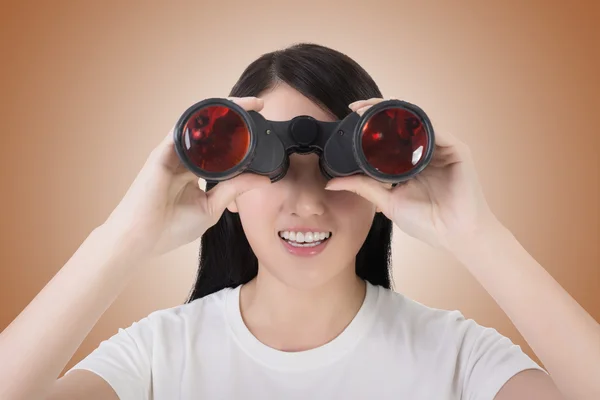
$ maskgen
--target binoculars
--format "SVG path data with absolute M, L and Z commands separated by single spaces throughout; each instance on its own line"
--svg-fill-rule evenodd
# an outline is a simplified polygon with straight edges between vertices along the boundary
M 434 133 L 432 125 L 425 112 L 416 105 L 400 100 L 385 100 L 372 106 L 361 116 L 354 111 L 339 121 L 321 121 L 306 115 L 299 116 L 287 121 L 270 121 L 255 111 L 247 111 L 234 102 L 224 98 L 209 98 L 192 105 L 179 118 L 174 129 L 175 149 L 183 164 L 191 171 L 208 182 L 217 182 L 230 179 L 244 172 L 249 172 L 270 177 L 272 183 L 284 178 L 289 166 L 289 155 L 293 153 L 303 154 L 316 153 L 319 157 L 319 164 L 322 174 L 328 179 L 356 174 L 364 174 L 384 183 L 398 184 L 411 178 L 423 170 L 432 158 L 434 146 Z

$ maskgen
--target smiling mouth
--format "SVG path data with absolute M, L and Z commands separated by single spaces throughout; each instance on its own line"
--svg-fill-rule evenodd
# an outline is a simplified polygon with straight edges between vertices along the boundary
M 279 231 L 279 237 L 290 245 L 294 247 L 315 247 L 320 245 L 328 240 L 332 236 L 331 232 L 326 231 L 318 232 L 305 232 L 283 231 Z

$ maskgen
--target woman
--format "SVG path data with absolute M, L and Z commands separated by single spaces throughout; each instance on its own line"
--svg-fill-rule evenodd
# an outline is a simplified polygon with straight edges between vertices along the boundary
M 361 175 L 327 181 L 320 173 L 316 155 L 293 155 L 286 178 L 273 184 L 266 178 L 246 173 L 202 192 L 195 177 L 178 162 L 171 132 L 152 153 L 126 195 L 103 225 L 95 229 L 64 267 L 0 336 L 0 398 L 5 399 L 238 399 L 346 398 L 367 399 L 560 399 L 588 399 L 600 393 L 597 377 L 600 357 L 599 325 L 525 252 L 489 210 L 481 191 L 467 146 L 445 132 L 437 132 L 435 157 L 429 167 L 408 184 L 391 189 Z M 229 96 L 243 108 L 260 112 L 270 120 L 286 120 L 306 114 L 323 121 L 339 120 L 353 110 L 360 114 L 383 98 L 376 84 L 360 66 L 343 54 L 318 45 L 302 44 L 262 56 L 247 68 Z M 456 256 L 500 304 L 546 366 L 547 373 L 505 337 L 454 312 L 429 308 L 390 290 L 390 246 L 392 223 L 416 238 Z M 202 235 L 198 279 L 187 304 L 155 312 L 112 337 L 60 379 L 56 379 L 93 326 L 144 261 L 195 240 Z M 291 236 L 315 250 L 297 253 L 298 243 L 288 243 Z

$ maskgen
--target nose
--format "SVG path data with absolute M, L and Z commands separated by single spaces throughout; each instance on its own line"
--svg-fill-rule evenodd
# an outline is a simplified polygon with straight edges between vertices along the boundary
M 284 180 L 289 187 L 284 207 L 286 212 L 301 218 L 306 218 L 323 215 L 326 209 L 326 204 L 325 199 L 326 193 L 324 188 L 326 181 L 318 169 L 313 166 L 298 162 L 294 167 L 289 170 Z M 305 158 L 311 156 L 301 156 Z
M 325 205 L 323 201 L 323 196 L 316 189 L 314 184 L 310 184 L 310 188 L 307 186 L 302 186 L 302 189 L 297 191 L 297 195 L 289 199 L 290 205 L 289 209 L 292 214 L 302 218 L 307 218 L 313 216 L 318 216 L 324 214 L 325 210 Z

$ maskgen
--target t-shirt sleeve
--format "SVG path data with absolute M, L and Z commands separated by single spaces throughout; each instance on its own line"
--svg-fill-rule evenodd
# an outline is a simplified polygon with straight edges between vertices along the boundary
M 78 369 L 88 370 L 103 378 L 113 389 L 121 400 L 145 400 L 150 398 L 151 382 L 152 349 L 153 333 L 149 318 L 145 318 L 124 329 L 119 329 L 115 335 L 101 343 L 95 350 L 69 370 L 66 374 Z
M 530 369 L 536 369 L 546 372 L 543 368 L 522 351 L 521 347 L 515 344 L 508 338 L 500 334 L 497 330 L 479 325 L 472 320 L 462 320 L 465 328 L 459 361 L 462 386 L 462 400 L 492 400 L 508 380 L 519 372 Z

